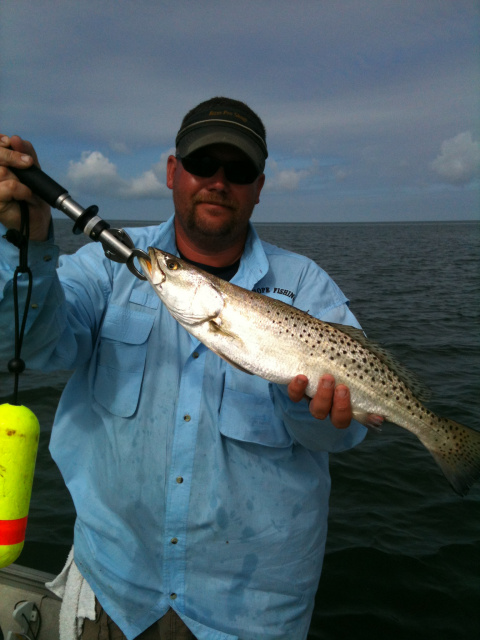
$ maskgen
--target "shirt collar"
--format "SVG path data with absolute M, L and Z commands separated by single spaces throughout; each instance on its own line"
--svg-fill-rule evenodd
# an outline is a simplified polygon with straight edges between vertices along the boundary
M 231 281 L 232 283 L 250 290 L 265 276 L 269 269 L 269 263 L 261 240 L 251 222 L 249 222 L 249 226 L 247 238 L 239 269 Z M 174 214 L 164 224 L 159 226 L 159 234 L 157 238 L 158 246 L 168 252 L 178 256 L 178 251 L 176 246 L 174 220 Z

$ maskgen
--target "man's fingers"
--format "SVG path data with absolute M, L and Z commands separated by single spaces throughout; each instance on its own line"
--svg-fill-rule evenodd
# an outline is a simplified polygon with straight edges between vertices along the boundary
M 348 427 L 352 419 L 352 412 L 350 396 L 350 391 L 346 385 L 341 385 L 335 386 L 335 378 L 329 374 L 325 374 L 320 380 L 315 396 L 309 401 L 309 409 L 312 416 L 320 420 L 324 420 L 329 414 L 332 423 L 336 428 L 343 429 Z M 298 402 L 305 397 L 305 391 L 309 381 L 305 375 L 297 375 L 288 386 L 288 394 L 290 399 L 294 402 Z
M 32 165 L 34 161 L 37 161 L 36 155 L 32 145 L 28 142 L 23 140 L 17 136 L 8 137 L 0 134 L 0 164 L 4 166 L 12 166 L 18 168 L 26 168 Z
M 315 418 L 324 419 L 329 415 L 332 423 L 336 428 L 343 429 L 348 427 L 352 419 L 352 413 L 350 397 L 350 392 L 347 386 L 343 385 L 335 386 L 335 379 L 329 375 L 325 375 L 321 379 L 316 393 L 310 404 L 310 411 Z
M 0 166 L 0 203 L 7 202 L 13 199 L 18 200 L 30 200 L 33 194 L 27 186 L 20 182 L 10 173 L 6 167 Z
M 302 375 L 297 375 L 290 383 L 287 389 L 290 400 L 294 402 L 298 402 L 305 397 L 305 391 L 308 384 L 308 380 L 306 376 Z
M 309 406 L 311 414 L 316 418 L 322 420 L 326 418 L 330 412 L 332 407 L 335 385 L 334 377 L 330 375 L 324 375 L 320 380 L 315 396 L 312 398 Z
M 352 419 L 352 413 L 350 397 L 350 392 L 347 386 L 343 385 L 338 385 L 335 389 L 332 408 L 331 411 L 330 416 L 332 423 L 336 428 L 343 429 L 348 427 Z

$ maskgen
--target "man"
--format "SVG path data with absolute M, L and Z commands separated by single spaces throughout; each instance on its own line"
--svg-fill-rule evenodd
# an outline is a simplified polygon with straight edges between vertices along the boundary
M 97 622 L 86 620 L 83 638 L 97 638 L 101 627 L 106 638 L 195 638 L 202 640 L 303 640 L 307 635 L 324 553 L 330 482 L 327 453 L 352 447 L 364 438 L 364 427 L 353 422 L 348 389 L 324 375 L 313 400 L 303 401 L 307 380 L 300 371 L 286 389 L 232 368 L 183 330 L 163 306 L 148 284 L 135 278 L 124 266 L 107 260 L 99 244 L 88 244 L 73 256 L 62 257 L 56 272 L 54 247 L 49 209 L 12 175 L 7 166 L 26 167 L 37 160 L 32 146 L 16 136 L 0 142 L 0 220 L 6 228 L 19 228 L 18 200 L 26 200 L 30 206 L 31 228 L 30 262 L 34 277 L 33 299 L 37 306 L 30 312 L 23 353 L 29 367 L 46 370 L 75 369 L 58 406 L 50 447 L 73 498 L 77 514 L 74 543 L 75 564 L 97 597 Z M 136 247 L 159 246 L 245 288 L 266 292 L 325 320 L 358 326 L 340 289 L 310 260 L 261 242 L 249 221 L 265 182 L 266 138 L 262 122 L 246 104 L 226 98 L 215 98 L 198 105 L 185 116 L 176 139 L 176 154 L 167 160 L 167 186 L 172 189 L 175 214 L 167 223 L 129 231 Z M 0 320 L 4 336 L 12 317 L 11 277 L 19 251 L 1 240 Z M 2 357 L 11 357 L 11 345 L 5 345 Z

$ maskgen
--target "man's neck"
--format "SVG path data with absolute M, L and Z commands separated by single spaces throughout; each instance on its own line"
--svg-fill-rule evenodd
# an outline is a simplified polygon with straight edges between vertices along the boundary
M 179 250 L 187 259 L 193 262 L 216 267 L 224 267 L 229 266 L 236 262 L 242 256 L 245 244 L 245 238 L 225 248 L 217 248 L 219 244 L 213 248 L 209 248 L 204 246 L 200 247 L 192 240 L 185 236 L 185 235 L 179 227 L 179 225 L 175 225 L 176 229 L 176 243 Z

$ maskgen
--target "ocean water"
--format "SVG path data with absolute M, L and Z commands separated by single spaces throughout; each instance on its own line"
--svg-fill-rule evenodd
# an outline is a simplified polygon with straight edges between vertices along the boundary
M 308 640 L 369 640 L 373 637 L 392 640 L 474 640 L 480 639 L 480 482 L 463 499 L 455 494 L 426 450 L 411 433 L 387 424 L 380 433 L 371 432 L 359 448 L 331 457 L 332 490 L 327 551 Z M 312 257 L 333 277 L 351 300 L 351 307 L 370 338 L 384 345 L 432 389 L 431 409 L 480 431 L 480 225 L 474 222 L 436 223 L 257 225 L 263 239 Z M 72 542 L 74 515 L 70 497 L 47 450 L 56 405 L 69 373 L 59 372 L 48 375 L 26 371 L 20 379 L 20 400 L 37 414 L 42 430 L 26 542 L 19 564 L 55 573 L 61 569 Z M 89 240 L 71 234 L 70 221 L 56 221 L 57 239 L 63 251 L 69 253 Z M 0 372 L 0 403 L 8 401 L 14 384 L 9 373 Z

